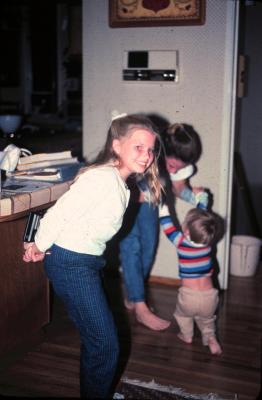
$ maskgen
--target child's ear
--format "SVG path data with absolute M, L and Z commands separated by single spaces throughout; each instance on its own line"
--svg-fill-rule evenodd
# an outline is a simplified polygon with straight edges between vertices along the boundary
M 114 139 L 112 143 L 112 147 L 115 153 L 118 155 L 120 154 L 120 140 L 118 139 Z
M 189 230 L 186 225 L 187 224 L 182 224 L 182 230 L 184 235 L 187 236 L 191 236 L 189 234 Z

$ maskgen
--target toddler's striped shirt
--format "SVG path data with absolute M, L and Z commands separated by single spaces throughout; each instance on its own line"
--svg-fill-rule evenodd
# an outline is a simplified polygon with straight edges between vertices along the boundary
M 211 246 L 206 246 L 198 245 L 186 238 L 182 231 L 178 230 L 173 223 L 171 218 L 168 214 L 167 216 L 160 217 L 160 223 L 162 226 L 164 232 L 169 240 L 176 246 L 177 250 L 179 265 L 179 278 L 198 278 L 202 277 L 211 276 L 213 272 L 213 268 L 211 256 Z

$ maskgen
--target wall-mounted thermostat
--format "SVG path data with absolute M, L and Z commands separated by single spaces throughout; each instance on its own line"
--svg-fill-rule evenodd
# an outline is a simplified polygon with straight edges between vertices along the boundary
M 124 52 L 124 59 L 122 77 L 124 81 L 139 81 L 162 82 L 178 82 L 178 51 L 170 50 L 132 50 Z

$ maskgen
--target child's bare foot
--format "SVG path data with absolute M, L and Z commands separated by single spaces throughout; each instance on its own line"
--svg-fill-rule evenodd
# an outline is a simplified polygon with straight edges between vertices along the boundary
M 170 321 L 165 320 L 158 317 L 150 311 L 145 302 L 137 302 L 139 303 L 135 303 L 135 311 L 137 320 L 144 325 L 150 329 L 154 330 L 159 331 L 167 329 L 170 325 Z
M 187 337 L 182 334 L 183 333 L 178 333 L 177 335 L 179 339 L 188 344 L 191 344 L 192 342 L 192 337 Z
M 135 303 L 131 302 L 126 299 L 124 300 L 124 304 L 127 310 L 131 310 L 130 311 L 135 309 Z
M 208 340 L 208 346 L 210 350 L 211 353 L 215 355 L 219 355 L 222 354 L 222 349 L 220 345 L 215 337 L 210 337 Z

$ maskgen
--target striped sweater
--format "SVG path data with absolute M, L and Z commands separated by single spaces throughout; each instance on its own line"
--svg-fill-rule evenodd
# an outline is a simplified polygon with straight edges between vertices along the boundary
M 182 231 L 178 230 L 173 223 L 169 214 L 165 216 L 160 216 L 160 223 L 162 226 L 164 232 L 169 240 L 176 246 L 177 250 L 179 266 L 179 278 L 197 278 L 211 276 L 213 271 L 213 268 L 211 256 L 211 247 L 207 246 L 203 246 L 197 245 L 185 237 Z

